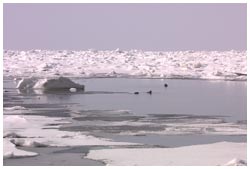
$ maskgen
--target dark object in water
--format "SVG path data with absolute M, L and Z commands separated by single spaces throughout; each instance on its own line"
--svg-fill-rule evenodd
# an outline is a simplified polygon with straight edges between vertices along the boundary
M 168 87 L 168 84 L 166 83 L 165 82 L 164 87 Z
M 146 92 L 151 95 L 152 93 L 151 89 L 150 91 Z
M 234 73 L 238 76 L 247 76 L 247 74 L 243 73 L 236 73 L 238 72 Z
M 138 92 L 134 92 L 134 94 L 138 95 L 140 93 Z

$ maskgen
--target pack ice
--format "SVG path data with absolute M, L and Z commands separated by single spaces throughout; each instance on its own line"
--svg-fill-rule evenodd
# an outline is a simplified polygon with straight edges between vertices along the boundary
M 178 78 L 205 79 L 228 80 L 247 80 L 246 51 L 237 51 L 233 50 L 227 51 L 145 51 L 137 50 L 123 51 L 119 49 L 118 50 L 100 51 L 95 50 L 77 51 L 62 50 L 58 51 L 42 50 L 17 51 L 7 50 L 4 51 L 3 60 L 3 71 L 4 76 L 29 77 L 29 76 L 38 77 L 53 77 L 57 76 L 72 77 L 125 77 L 148 78 Z

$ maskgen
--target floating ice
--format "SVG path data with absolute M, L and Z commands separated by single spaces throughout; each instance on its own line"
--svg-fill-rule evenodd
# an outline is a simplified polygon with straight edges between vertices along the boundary
M 112 149 L 92 150 L 88 153 L 87 158 L 97 160 L 101 160 L 107 163 L 107 165 L 113 165 L 117 166 L 126 165 L 130 166 L 134 165 L 147 166 L 153 165 L 154 166 L 164 165 L 171 166 L 190 166 L 196 165 L 201 166 L 208 166 L 223 165 L 227 161 L 234 158 L 241 159 L 239 164 L 236 159 L 225 165 L 231 164 L 235 164 L 246 165 L 245 161 L 247 157 L 246 147 L 246 143 L 219 142 L 219 143 L 208 144 L 204 145 L 198 145 L 188 146 L 173 148 L 138 148 L 116 149 Z
M 24 136 L 22 136 L 14 132 L 6 132 L 5 134 L 4 132 L 3 138 L 24 138 Z
M 78 90 L 75 88 L 70 88 L 69 91 L 72 92 L 76 92 Z
M 4 107 L 3 110 L 7 111 L 20 110 L 25 110 L 27 109 L 21 106 L 14 106 L 12 107 Z
M 17 149 L 16 146 L 27 147 L 38 147 L 57 146 L 55 147 L 62 146 L 72 146 L 95 145 L 138 145 L 137 143 L 119 142 L 112 141 L 111 139 L 99 138 L 93 136 L 89 136 L 85 133 L 79 132 L 74 132 L 62 131 L 58 129 L 60 125 L 70 123 L 63 118 L 57 118 L 55 117 L 51 118 L 42 116 L 22 115 L 24 116 L 10 115 L 4 115 L 4 158 L 18 157 L 27 156 L 34 156 L 38 154 L 32 153 L 22 151 Z M 50 124 L 54 124 L 51 127 Z
M 4 159 L 8 158 L 21 157 L 28 157 L 37 156 L 38 154 L 33 152 L 29 152 L 17 149 L 15 145 L 8 140 L 6 139 L 4 139 L 3 142 L 4 146 L 3 147 L 3 157 Z
M 3 121 L 4 123 L 4 127 L 9 128 L 7 127 L 17 128 L 21 128 L 26 127 L 28 123 L 26 119 L 23 117 L 16 115 L 10 115 L 6 117 L 5 117 Z
M 5 76 L 12 76 L 21 77 L 25 76 L 44 77 L 64 76 L 87 77 L 128 77 L 151 78 L 176 78 L 209 79 L 232 80 L 246 80 L 247 76 L 246 51 L 186 51 L 164 52 L 155 52 L 135 50 L 127 51 L 122 51 L 119 49 L 112 51 L 99 51 L 95 50 L 81 51 L 52 51 L 44 50 L 16 51 L 6 50 L 3 57 L 4 61 L 3 71 Z M 30 87 L 23 82 L 25 87 Z
M 36 78 L 24 78 L 20 80 L 17 85 L 17 88 L 21 90 L 27 90 L 33 88 L 37 80 Z
M 24 147 L 48 147 L 48 145 L 44 143 L 41 143 L 37 141 L 26 139 L 13 139 L 9 141 L 15 145 L 15 146 Z
M 21 90 L 27 90 L 40 89 L 45 91 L 62 90 L 77 89 L 81 89 L 83 92 L 84 90 L 84 85 L 81 85 L 74 82 L 69 79 L 70 78 L 63 77 L 48 79 L 37 79 L 33 77 L 31 78 L 25 78 L 20 81 L 17 86 L 18 89 Z
M 25 107 L 19 106 L 14 106 L 12 107 L 4 107 L 3 110 L 3 114 L 6 115 L 11 115 L 12 114 L 13 115 L 17 115 L 25 113 L 23 112 L 27 113 L 28 111 Z
M 246 166 L 247 164 L 248 163 L 244 160 L 242 160 L 235 158 L 233 159 L 224 165 L 227 166 Z
M 41 88 L 39 89 L 50 90 L 56 90 L 65 89 L 69 90 L 71 88 L 79 89 L 84 90 L 84 85 L 82 85 L 75 83 L 68 78 L 64 77 L 60 77 L 58 78 L 50 79 L 46 79 L 38 80 L 34 86 L 34 89 L 38 89 Z

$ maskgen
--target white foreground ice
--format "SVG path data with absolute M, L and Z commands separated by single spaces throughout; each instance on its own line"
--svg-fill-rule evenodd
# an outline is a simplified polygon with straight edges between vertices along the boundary
M 8 111 L 13 110 L 17 111 L 19 109 L 23 111 L 26 110 L 22 107 L 16 107 L 8 108 L 6 114 L 5 112 L 3 117 L 4 127 L 4 133 L 3 135 L 4 139 L 3 154 L 4 158 L 23 157 L 36 156 L 37 153 L 23 151 L 16 148 L 16 146 L 27 147 L 43 147 L 54 146 L 58 147 L 63 146 L 72 146 L 95 145 L 135 145 L 134 143 L 120 142 L 115 142 L 109 139 L 99 138 L 92 136 L 87 135 L 81 132 L 72 132 L 57 130 L 61 125 L 71 123 L 62 118 L 55 118 L 41 116 L 23 115 L 14 115 Z
M 184 78 L 207 79 L 236 80 L 246 80 L 247 67 L 246 62 L 246 51 L 186 51 L 164 52 L 149 52 L 137 50 L 125 51 L 118 50 L 110 51 L 97 51 L 93 50 L 83 51 L 53 51 L 41 50 L 17 51 L 5 50 L 3 58 L 3 71 L 5 76 L 17 76 L 21 77 L 25 76 L 44 77 L 64 76 L 87 77 L 131 77 L 154 78 Z
M 27 108 L 19 106 L 12 107 L 4 108 L 3 118 L 4 130 L 4 158 L 19 157 L 29 156 L 33 156 L 38 155 L 35 153 L 22 151 L 16 148 L 15 146 L 28 147 L 71 146 L 96 145 L 138 145 L 137 143 L 121 142 L 115 142 L 109 139 L 99 138 L 93 137 L 95 136 L 90 136 L 88 132 L 77 132 L 63 131 L 59 130 L 59 126 L 70 124 L 70 123 L 66 118 L 56 117 L 51 117 L 28 115 L 22 115 L 31 111 Z M 152 134 L 175 135 L 198 133 L 202 134 L 225 135 L 246 135 L 246 124 L 238 124 L 224 123 L 220 124 L 216 119 L 211 121 L 205 119 L 199 122 L 192 120 L 193 122 L 188 121 L 184 124 L 176 123 L 171 123 L 169 122 L 164 131 L 140 131 L 133 133 L 119 133 L 122 134 L 131 135 L 147 134 L 152 133 Z M 114 126 L 126 125 L 133 126 L 137 126 L 154 125 L 153 123 L 141 122 L 119 122 L 109 123 L 109 125 Z M 146 153 L 151 149 L 147 149 Z M 241 151 L 244 149 L 240 149 L 237 151 Z M 242 159 L 237 156 L 236 158 Z M 235 143 L 229 143 L 233 145 Z M 113 153 L 119 153 L 118 151 Z M 152 149 L 153 150 L 158 150 L 156 149 Z
M 28 157 L 37 156 L 38 154 L 33 152 L 29 152 L 17 149 L 15 145 L 8 140 L 4 139 L 3 142 L 3 146 L 4 144 L 3 149 L 3 157 L 4 159 L 8 158 L 19 157 Z
M 109 149 L 95 150 L 91 150 L 87 156 L 87 158 L 104 161 L 107 165 L 122 166 L 130 166 L 134 165 L 147 166 L 192 166 L 194 165 L 199 166 L 206 166 L 229 165 L 246 165 L 247 153 L 246 147 L 246 143 L 219 142 L 220 143 L 216 143 L 204 145 L 197 145 L 189 146 L 174 148 L 143 148 L 121 149 Z

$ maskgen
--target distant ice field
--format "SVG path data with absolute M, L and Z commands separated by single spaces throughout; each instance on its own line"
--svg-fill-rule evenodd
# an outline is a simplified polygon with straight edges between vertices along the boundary
M 246 51 L 185 51 L 163 52 L 155 52 L 135 50 L 123 51 L 118 49 L 111 51 L 99 51 L 95 50 L 79 51 L 69 51 L 65 50 L 59 51 L 37 50 L 19 51 L 5 50 L 3 58 L 3 71 L 5 76 L 26 76 L 51 77 L 56 76 L 91 77 L 125 77 L 148 78 L 164 78 L 197 79 L 208 79 L 231 80 L 247 80 Z

